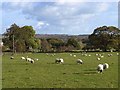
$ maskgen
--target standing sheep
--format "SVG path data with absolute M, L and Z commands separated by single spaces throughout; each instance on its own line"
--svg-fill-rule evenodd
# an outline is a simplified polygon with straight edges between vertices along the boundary
M 25 60 L 25 57 L 21 57 L 22 60 Z
M 106 63 L 104 64 L 103 65 L 103 69 L 108 69 L 109 67 L 110 66 Z
M 98 73 L 102 73 L 103 71 L 103 65 L 101 64 L 100 63 L 97 67 L 97 69 Z
M 61 58 L 56 58 L 55 63 L 58 63 L 56 64 L 61 63 L 59 64 L 64 63 L 64 60 Z
M 30 61 L 33 65 L 34 64 L 34 60 L 33 59 Z
M 13 55 L 12 57 L 11 55 L 10 59 L 14 59 Z
M 83 64 L 83 61 L 80 59 L 78 59 L 77 62 L 79 64 Z

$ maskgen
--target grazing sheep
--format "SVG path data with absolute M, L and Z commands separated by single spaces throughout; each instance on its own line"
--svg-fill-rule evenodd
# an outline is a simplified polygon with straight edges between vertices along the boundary
M 59 58 L 56 58 L 55 61 L 55 63 L 59 63 Z
M 60 63 L 64 63 L 64 61 L 61 57 L 59 60 L 60 60 Z
M 11 55 L 10 59 L 14 59 L 13 55 L 12 57 Z
M 31 62 L 32 59 L 27 57 L 26 60 L 26 61 Z
M 119 54 L 120 53 L 117 53 L 117 57 Z
M 97 59 L 98 60 L 100 60 L 99 56 Z
M 73 57 L 76 57 L 76 55 L 73 55 Z
M 100 57 L 102 58 L 105 57 L 101 55 Z
M 97 56 L 98 56 L 98 54 L 94 54 Z
M 79 64 L 83 64 L 83 61 L 80 59 L 78 59 L 77 62 Z
M 22 60 L 25 60 L 25 57 L 21 57 Z
M 109 67 L 110 66 L 106 63 L 104 64 L 103 65 L 103 69 L 108 69 Z
M 64 60 L 61 58 L 56 58 L 55 63 L 58 63 L 56 64 L 61 63 L 59 64 L 64 63 Z
M 33 65 L 34 64 L 34 60 L 33 59 L 30 61 Z
M 100 63 L 97 67 L 97 69 L 98 73 L 102 73 L 103 71 L 103 65 L 101 64 Z
M 109 57 L 114 55 L 112 55 L 112 54 L 108 54 Z
M 92 55 L 87 55 L 90 56 Z
M 72 54 L 69 55 L 72 56 Z

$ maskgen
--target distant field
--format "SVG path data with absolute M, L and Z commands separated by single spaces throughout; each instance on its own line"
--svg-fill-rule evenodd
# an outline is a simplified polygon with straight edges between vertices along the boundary
M 2 87 L 5 88 L 117 88 L 118 86 L 118 57 L 116 54 L 116 52 L 102 52 L 100 53 L 104 53 L 104 58 L 103 58 L 99 61 L 97 60 L 97 56 L 95 56 L 95 53 L 87 53 L 87 55 L 92 55 L 90 56 L 82 56 L 82 54 L 80 53 L 71 53 L 73 54 L 77 56 L 77 57 L 70 56 L 70 53 L 58 53 L 54 56 L 51 54 L 48 55 L 44 53 L 18 54 L 14 55 L 14 59 L 10 59 L 10 55 L 8 54 L 4 54 L 2 58 L 2 82 Z M 109 69 L 105 70 L 102 74 L 98 73 L 97 74 L 96 68 L 99 63 L 105 63 L 105 62 L 109 64 L 110 65 Z M 20 59 L 21 56 L 28 56 L 32 58 L 38 58 L 39 60 L 40 61 L 36 61 L 34 62 L 36 63 L 32 64 Z M 60 57 L 64 59 L 64 64 L 55 64 L 55 58 L 57 58 Z M 78 58 L 82 59 L 84 63 L 85 64 L 80 65 L 76 63 L 76 61 Z M 107 53 L 111 53 L 114 55 L 110 57 L 108 57 Z

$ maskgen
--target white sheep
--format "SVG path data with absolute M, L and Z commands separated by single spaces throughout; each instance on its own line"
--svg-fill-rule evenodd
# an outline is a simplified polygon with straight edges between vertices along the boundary
M 55 63 L 59 63 L 59 58 L 56 58 L 55 61 Z
M 103 65 L 101 64 L 100 63 L 97 67 L 97 69 L 98 73 L 102 73 L 104 69 L 103 70 Z
M 106 63 L 104 64 L 103 65 L 103 69 L 108 69 L 109 67 L 110 66 Z
M 101 55 L 100 57 L 103 58 L 105 56 Z
M 79 64 L 83 64 L 83 61 L 81 59 L 77 59 L 76 63 L 77 62 Z
M 99 56 L 97 59 L 98 60 L 100 60 Z
M 32 58 L 30 62 L 33 64 L 34 64 L 34 60 Z
M 14 59 L 13 55 L 12 57 L 11 55 L 10 59 Z
M 59 60 L 60 60 L 60 63 L 64 63 L 64 61 L 61 57 Z
M 92 56 L 90 54 L 87 56 Z
M 25 60 L 25 57 L 21 57 L 22 60 Z
M 117 53 L 117 57 L 119 54 L 120 53 Z
M 108 54 L 109 57 L 114 55 L 112 55 L 112 54 Z
M 73 57 L 76 57 L 76 55 L 73 55 Z
M 27 57 L 26 60 L 26 61 L 31 62 L 32 59 Z
M 69 55 L 72 56 L 72 54 Z
M 61 58 L 56 58 L 55 63 L 61 63 L 59 64 L 64 63 L 64 60 Z

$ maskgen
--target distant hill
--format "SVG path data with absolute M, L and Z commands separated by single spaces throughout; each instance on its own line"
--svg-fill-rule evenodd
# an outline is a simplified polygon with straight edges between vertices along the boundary
M 88 36 L 88 34 L 82 35 L 74 35 L 60 34 L 36 34 L 36 38 L 46 38 L 44 39 L 51 38 L 56 38 L 61 39 L 65 41 L 67 41 L 69 38 L 74 37 L 80 40 L 84 39 L 88 39 L 89 34 Z

